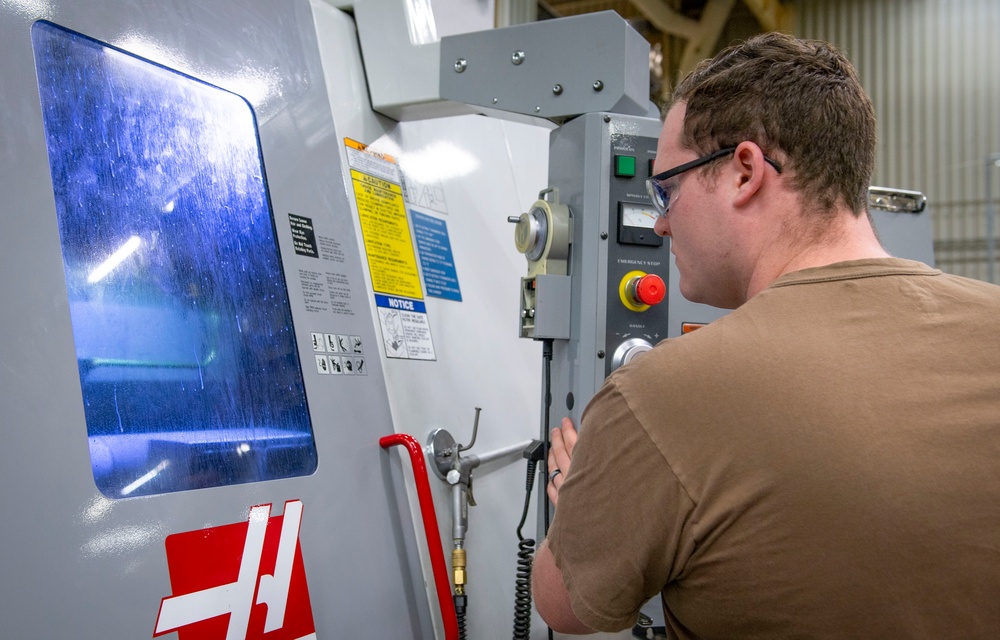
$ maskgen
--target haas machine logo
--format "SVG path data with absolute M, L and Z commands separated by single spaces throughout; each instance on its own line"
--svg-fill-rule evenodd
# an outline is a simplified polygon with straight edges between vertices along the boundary
M 172 595 L 162 599 L 153 637 L 176 632 L 178 640 L 266 640 L 288 640 L 316 640 L 316 635 L 299 541 L 299 532 L 303 508 L 300 500 L 286 502 L 283 516 L 270 517 L 271 505 L 255 506 L 250 511 L 248 521 L 171 535 L 165 541 Z

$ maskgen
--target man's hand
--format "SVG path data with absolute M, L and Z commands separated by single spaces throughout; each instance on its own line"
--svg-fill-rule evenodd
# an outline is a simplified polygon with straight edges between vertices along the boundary
M 536 609 L 549 626 L 557 632 L 574 634 L 587 634 L 595 632 L 578 618 L 572 608 L 571 601 L 560 569 L 556 566 L 555 559 L 545 540 L 539 548 L 533 562 L 532 575 L 532 588 Z M 569 471 L 573 452 L 577 439 L 577 432 L 571 420 L 567 417 L 562 419 L 561 426 L 553 429 L 550 435 L 550 444 L 547 461 L 550 478 L 547 488 L 547 494 L 553 505 L 557 503 L 559 490 Z
M 563 417 L 561 427 L 556 427 L 551 431 L 550 438 L 551 442 L 549 450 L 547 463 L 550 476 L 550 480 L 547 486 L 547 494 L 553 505 L 557 505 L 559 489 L 569 471 L 572 457 L 572 452 L 577 440 L 577 432 L 572 422 L 568 417 Z

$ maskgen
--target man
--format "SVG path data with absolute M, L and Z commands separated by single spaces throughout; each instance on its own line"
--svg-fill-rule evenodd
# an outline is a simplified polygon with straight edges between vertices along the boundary
M 651 181 L 653 200 L 664 212 L 654 228 L 671 240 L 685 298 L 735 310 L 702 330 L 663 343 L 611 376 L 584 413 L 579 441 L 569 420 L 552 432 L 549 497 L 557 508 L 550 532 L 535 559 L 533 591 L 539 613 L 555 630 L 576 633 L 629 628 L 643 603 L 660 593 L 671 638 L 993 638 L 1000 634 L 1000 287 L 943 274 L 920 263 L 889 257 L 879 244 L 866 213 L 866 193 L 874 166 L 875 128 L 873 108 L 849 62 L 830 45 L 769 33 L 722 52 L 681 82 L 667 110 Z

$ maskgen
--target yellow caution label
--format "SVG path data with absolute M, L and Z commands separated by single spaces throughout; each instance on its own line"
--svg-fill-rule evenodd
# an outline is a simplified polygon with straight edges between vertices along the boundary
M 366 253 L 374 292 L 419 299 L 424 299 L 401 187 L 395 183 L 352 169 L 351 173 Z

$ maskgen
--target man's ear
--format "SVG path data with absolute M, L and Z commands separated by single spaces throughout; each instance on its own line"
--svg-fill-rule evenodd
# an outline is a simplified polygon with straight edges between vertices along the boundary
M 734 206 L 741 207 L 747 205 L 750 201 L 759 191 L 763 185 L 766 162 L 762 151 L 757 144 L 749 141 L 744 141 L 737 146 L 731 162 L 735 171 L 732 184 L 734 189 L 732 202 Z

